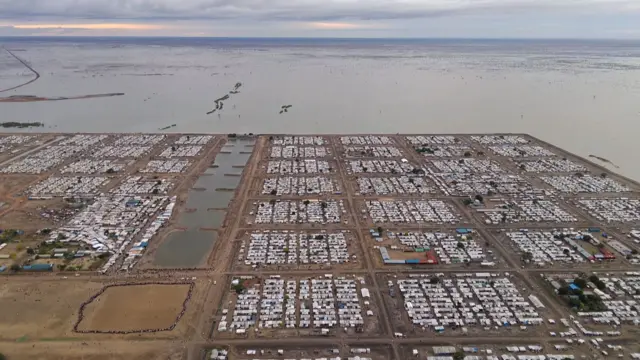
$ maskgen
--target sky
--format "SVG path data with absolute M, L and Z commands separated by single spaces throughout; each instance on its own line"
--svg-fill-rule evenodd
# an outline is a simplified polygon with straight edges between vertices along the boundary
M 0 36 L 196 36 L 229 37 L 356 37 L 463 38 L 581 38 L 640 39 L 640 0 L 0 0 Z

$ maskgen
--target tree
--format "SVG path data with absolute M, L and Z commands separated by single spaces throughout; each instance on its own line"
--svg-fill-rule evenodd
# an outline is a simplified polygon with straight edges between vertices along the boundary
M 524 164 L 522 164 L 519 166 L 520 170 L 525 171 L 526 169 L 526 165 Z
M 471 155 L 471 152 L 467 151 L 463 154 L 465 158 L 466 157 L 471 157 L 472 153 Z
M 482 195 L 479 194 L 475 196 L 475 200 L 477 200 L 482 203 L 484 199 Z
M 467 206 L 471 205 L 474 202 L 471 199 L 467 198 L 466 198 L 462 200 L 463 204 Z
M 463 360 L 465 356 L 464 352 L 462 351 L 458 351 L 454 353 L 453 358 L 455 360 Z
M 111 174 L 115 173 L 115 170 L 112 168 L 110 168 L 105 171 L 107 174 Z
M 242 293 L 245 289 L 242 283 L 240 283 L 238 284 L 233 286 L 234 291 L 238 294 Z
M 377 228 L 377 232 L 381 234 L 383 233 L 384 229 L 380 226 L 378 227 Z
M 601 178 L 606 178 L 607 177 L 607 173 L 604 172 L 600 174 Z
M 27 248 L 26 252 L 28 253 L 26 254 L 33 255 L 35 254 L 35 250 L 31 248 Z
M 10 270 L 14 272 L 17 272 L 21 270 L 21 269 L 20 265 L 16 264 L 13 264 L 10 266 Z
M 305 206 L 309 205 L 310 204 L 310 200 L 304 200 L 303 203 Z
M 465 247 L 464 243 L 460 242 L 457 243 L 457 248 L 462 249 L 466 248 Z
M 275 195 L 273 196 L 277 195 L 277 190 L 275 189 L 271 191 L 270 194 L 271 195 Z
M 571 252 L 570 250 L 565 248 L 563 251 L 564 255 L 569 256 Z
M 522 260 L 525 261 L 532 261 L 533 259 L 533 254 L 530 252 L 528 251 L 522 254 Z
M 634 249 L 631 251 L 632 256 L 633 255 L 638 255 L 638 250 Z
M 558 289 L 558 294 L 564 296 L 569 294 L 569 287 L 567 286 L 563 286 Z
M 586 287 L 587 283 L 585 279 L 579 278 L 575 278 L 577 279 L 574 279 L 573 283 L 580 288 L 583 289 Z
M 437 284 L 441 281 L 440 280 L 437 276 L 432 276 L 429 281 L 431 285 L 432 284 Z

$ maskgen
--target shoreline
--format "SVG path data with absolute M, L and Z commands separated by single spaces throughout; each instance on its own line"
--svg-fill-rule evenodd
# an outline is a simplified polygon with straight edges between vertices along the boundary
M 126 94 L 124 93 L 107 93 L 105 94 L 93 94 L 77 96 L 63 97 L 45 97 L 29 95 L 16 95 L 8 97 L 0 98 L 0 103 L 21 103 L 28 102 L 51 101 L 74 100 L 89 99 L 106 97 L 123 96 Z

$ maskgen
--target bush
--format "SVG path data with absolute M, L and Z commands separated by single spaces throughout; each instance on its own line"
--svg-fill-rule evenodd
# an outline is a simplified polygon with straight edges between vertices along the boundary
M 235 285 L 234 284 L 233 288 L 237 294 L 238 294 L 242 293 L 245 289 L 245 288 L 242 283 Z
M 558 289 L 558 294 L 561 295 L 568 295 L 570 290 L 568 286 L 564 286 Z
M 573 282 L 574 284 L 582 289 L 584 289 L 585 288 L 587 284 L 586 280 L 585 280 L 581 278 L 576 278 Z

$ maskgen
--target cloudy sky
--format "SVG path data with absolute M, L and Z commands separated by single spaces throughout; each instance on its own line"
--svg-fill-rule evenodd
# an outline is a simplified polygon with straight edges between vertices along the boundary
M 623 38 L 640 39 L 640 0 L 0 0 L 0 36 L 54 35 L 68 36 L 226 36 L 257 37 L 261 36 L 286 37 L 420 37 L 511 38 Z

